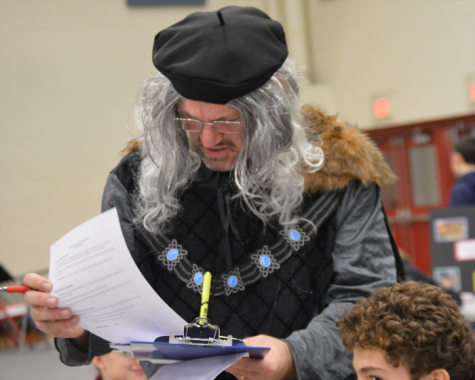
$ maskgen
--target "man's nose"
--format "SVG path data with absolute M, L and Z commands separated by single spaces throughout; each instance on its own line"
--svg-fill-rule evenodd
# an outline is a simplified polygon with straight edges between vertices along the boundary
M 209 124 L 203 124 L 203 128 L 201 132 L 200 133 L 201 141 L 204 147 L 207 148 L 212 148 L 221 142 L 223 138 L 223 133 L 218 131 L 213 125 Z

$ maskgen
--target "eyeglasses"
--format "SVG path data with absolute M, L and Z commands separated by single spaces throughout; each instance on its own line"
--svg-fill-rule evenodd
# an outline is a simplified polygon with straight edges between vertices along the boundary
M 241 133 L 243 129 L 244 124 L 240 122 L 236 121 L 222 121 L 202 122 L 198 120 L 193 119 L 177 118 L 173 118 L 179 125 L 183 130 L 190 132 L 198 132 L 202 131 L 204 125 L 211 125 L 218 131 L 224 133 L 230 133 L 234 134 Z
M 113 351 L 123 355 L 126 359 L 131 360 L 135 360 L 135 359 L 132 353 L 130 352 L 119 350 L 115 350 Z

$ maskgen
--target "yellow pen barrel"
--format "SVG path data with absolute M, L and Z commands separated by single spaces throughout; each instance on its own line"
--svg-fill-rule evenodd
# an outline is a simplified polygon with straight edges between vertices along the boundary
M 200 317 L 205 318 L 207 318 L 208 312 L 209 301 L 211 285 L 212 276 L 210 272 L 206 272 L 204 275 L 202 290 L 201 304 L 200 313 Z

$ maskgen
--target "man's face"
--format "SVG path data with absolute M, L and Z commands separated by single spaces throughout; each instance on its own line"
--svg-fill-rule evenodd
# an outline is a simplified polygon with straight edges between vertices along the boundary
M 354 356 L 353 361 L 353 366 L 357 374 L 358 380 L 412 380 L 408 369 L 401 364 L 397 368 L 387 362 L 385 358 L 386 352 L 380 349 L 362 349 L 356 346 L 353 351 Z
M 232 169 L 244 144 L 245 138 L 245 127 L 241 133 L 223 133 L 214 128 L 212 125 L 206 124 L 200 132 L 188 132 L 193 145 L 208 168 L 217 171 L 227 171 Z M 227 105 L 222 105 L 190 100 L 186 100 L 179 103 L 178 108 L 180 113 L 180 117 L 198 120 L 202 122 L 223 121 L 237 121 L 243 123 L 240 113 L 237 109 Z
M 464 161 L 463 157 L 460 153 L 453 151 L 450 156 L 450 164 L 452 172 L 455 178 L 458 178 L 462 175 L 463 171 L 463 167 Z

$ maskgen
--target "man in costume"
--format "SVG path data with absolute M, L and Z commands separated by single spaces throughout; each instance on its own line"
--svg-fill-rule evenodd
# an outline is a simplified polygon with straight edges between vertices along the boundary
M 298 71 L 289 60 L 283 27 L 256 8 L 226 7 L 217 12 L 195 13 L 159 33 L 154 42 L 153 61 L 159 72 L 145 83 L 136 116 L 145 135 L 130 144 L 122 161 L 109 175 L 103 198 L 103 210 L 116 206 L 128 247 L 138 267 L 155 291 L 185 320 L 191 321 L 198 315 L 203 273 L 210 270 L 213 278 L 208 316 L 223 334 L 245 339 L 247 344 L 272 347 L 264 360 L 241 359 L 219 378 L 259 379 L 352 379 L 351 357 L 342 345 L 335 323 L 358 298 L 369 296 L 376 288 L 395 284 L 397 254 L 393 250 L 380 199 L 380 186 L 394 179 L 378 150 L 357 130 L 312 108 L 301 109 L 299 102 Z M 70 365 L 88 364 L 95 356 L 110 352 L 108 343 L 81 328 L 69 309 L 56 309 L 57 299 L 44 293 L 28 292 L 24 298 L 32 305 L 32 314 L 39 328 L 57 337 L 56 343 L 63 362 Z M 32 274 L 25 277 L 25 283 L 37 289 L 50 290 L 52 284 Z M 157 370 L 142 362 L 149 377 Z

